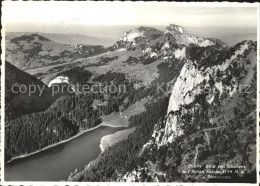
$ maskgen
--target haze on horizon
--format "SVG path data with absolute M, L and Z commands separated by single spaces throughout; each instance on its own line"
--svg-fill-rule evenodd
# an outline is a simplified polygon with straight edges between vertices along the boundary
M 181 6 L 175 3 L 150 3 L 152 2 L 139 3 L 127 2 L 129 3 L 117 2 L 28 2 L 3 2 L 3 11 L 2 22 L 5 24 L 6 32 L 35 32 L 52 33 L 75 34 L 81 34 L 98 37 L 103 37 L 117 39 L 123 35 L 125 31 L 137 28 L 139 26 L 152 26 L 160 30 L 164 30 L 167 25 L 172 24 L 176 24 L 184 27 L 189 32 L 202 37 L 216 37 L 221 39 L 221 37 L 229 37 L 229 35 L 248 34 L 256 34 L 257 30 L 257 7 L 209 7 L 197 6 L 193 7 L 189 6 Z

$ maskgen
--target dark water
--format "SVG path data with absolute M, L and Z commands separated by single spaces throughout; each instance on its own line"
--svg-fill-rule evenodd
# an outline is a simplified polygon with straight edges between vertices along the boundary
M 106 135 L 112 134 L 123 129 L 121 128 L 104 127 L 100 127 L 92 131 L 87 132 L 76 138 L 66 143 L 57 146 L 20 160 L 16 160 L 6 165 L 5 170 L 5 180 L 8 181 L 58 181 L 67 179 L 70 173 L 76 169 L 74 168 L 80 167 L 82 168 L 91 161 L 96 158 L 101 151 L 99 146 L 102 137 Z

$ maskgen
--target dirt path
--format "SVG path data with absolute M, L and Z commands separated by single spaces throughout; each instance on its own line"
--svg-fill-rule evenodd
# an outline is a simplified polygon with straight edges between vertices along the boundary
M 208 145 L 210 145 L 209 136 L 207 132 L 208 131 L 209 131 L 221 128 L 221 126 L 217 127 L 216 127 L 205 129 L 203 129 L 203 131 L 205 134 L 207 139 Z
M 204 134 L 205 133 L 207 140 L 207 144 L 210 145 L 209 135 L 208 135 L 207 131 L 213 130 L 221 128 L 221 126 L 217 126 L 219 127 L 215 127 L 204 129 L 203 130 Z M 199 147 L 205 147 L 205 145 L 198 144 L 195 148 L 196 149 L 196 153 L 194 159 L 194 165 L 196 165 L 198 155 L 199 151 Z

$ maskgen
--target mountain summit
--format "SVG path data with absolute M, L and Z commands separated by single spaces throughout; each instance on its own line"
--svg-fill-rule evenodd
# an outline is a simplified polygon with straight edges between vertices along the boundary
M 117 46 L 115 47 L 122 48 L 138 47 L 137 48 L 141 46 L 142 47 L 149 45 L 153 45 L 154 43 L 163 41 L 167 40 L 177 44 L 185 45 L 187 46 L 191 44 L 202 47 L 213 46 L 224 48 L 228 46 L 223 42 L 215 38 L 204 38 L 198 37 L 189 33 L 181 26 L 173 24 L 169 24 L 171 25 L 167 26 L 164 32 L 151 27 L 140 27 L 136 29 L 129 31 L 125 32 L 125 35 L 117 42 Z
M 201 38 L 193 35 L 189 33 L 182 27 L 177 25 L 171 24 L 170 25 L 166 27 L 166 29 L 165 33 L 169 33 L 174 37 L 176 42 L 180 44 L 186 44 L 184 45 L 194 44 L 203 47 L 217 45 L 224 47 L 227 47 L 227 45 L 223 42 L 215 38 Z
M 186 33 L 186 30 L 181 26 L 173 24 L 170 24 L 170 25 L 166 27 L 166 31 L 172 32 L 173 33 L 174 32 L 183 34 Z

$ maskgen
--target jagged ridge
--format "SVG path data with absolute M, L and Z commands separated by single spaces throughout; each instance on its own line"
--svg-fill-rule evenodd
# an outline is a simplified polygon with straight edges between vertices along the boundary
M 227 160 L 219 160 L 218 164 L 242 164 L 246 161 L 247 174 L 252 173 L 255 169 L 255 161 L 254 157 L 255 149 L 255 138 L 246 137 L 246 139 L 242 140 L 249 133 L 255 133 L 255 117 L 254 113 L 256 108 L 255 102 L 256 90 L 256 43 L 251 41 L 245 41 L 236 45 L 230 49 L 226 59 L 213 66 L 208 66 L 198 68 L 199 61 L 194 62 L 189 60 L 184 66 L 177 80 L 174 85 L 169 104 L 168 113 L 164 120 L 155 125 L 153 134 L 150 141 L 144 146 L 139 156 L 145 161 L 137 170 L 124 175 L 118 180 L 125 181 L 132 181 L 140 179 L 145 175 L 149 175 L 147 179 L 155 181 L 184 181 L 191 178 L 195 181 L 208 181 L 208 179 L 202 177 L 202 174 L 182 174 L 184 170 L 189 170 L 188 164 L 199 164 L 203 165 L 213 163 L 212 160 L 218 156 L 229 156 Z M 250 85 L 251 92 L 247 94 L 242 93 L 239 85 Z M 238 141 L 231 140 L 231 135 L 234 135 L 234 130 Z M 204 87 L 208 87 L 213 92 L 206 92 Z M 240 156 L 244 157 L 241 162 Z M 248 143 L 252 145 L 248 148 Z M 246 174 L 240 174 L 241 177 Z M 240 150 L 242 149 L 249 148 L 246 150 Z

